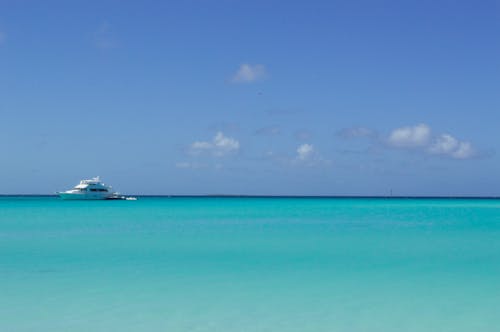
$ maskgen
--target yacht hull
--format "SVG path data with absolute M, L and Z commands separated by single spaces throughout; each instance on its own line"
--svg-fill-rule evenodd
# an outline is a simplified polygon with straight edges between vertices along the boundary
M 58 192 L 60 193 L 56 193 L 64 200 L 103 200 L 108 199 L 111 195 L 107 194 L 91 193 L 70 193 Z

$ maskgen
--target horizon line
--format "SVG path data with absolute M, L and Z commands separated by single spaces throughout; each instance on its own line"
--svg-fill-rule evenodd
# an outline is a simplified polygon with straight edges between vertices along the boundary
M 154 194 L 127 194 L 123 196 L 148 197 L 179 198 L 364 198 L 393 199 L 500 199 L 500 196 L 481 196 L 459 195 L 393 195 L 315 195 L 256 195 L 234 194 Z M 59 197 L 55 194 L 0 194 L 0 197 Z

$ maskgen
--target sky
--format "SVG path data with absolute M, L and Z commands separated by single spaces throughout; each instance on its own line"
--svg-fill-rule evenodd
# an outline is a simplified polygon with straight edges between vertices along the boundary
M 260 195 L 385 195 L 500 196 L 500 1 L 367 1 L 259 1 L 187 1 L 46 1 L 0 0 L 0 194 L 50 194 L 74 186 L 80 179 L 98 176 L 121 193 L 179 195 L 230 194 Z

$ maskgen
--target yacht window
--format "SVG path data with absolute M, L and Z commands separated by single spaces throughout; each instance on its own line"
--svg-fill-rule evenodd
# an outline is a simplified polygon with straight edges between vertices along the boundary
M 92 189 L 89 190 L 93 192 L 95 192 L 99 190 L 97 189 L 92 188 Z

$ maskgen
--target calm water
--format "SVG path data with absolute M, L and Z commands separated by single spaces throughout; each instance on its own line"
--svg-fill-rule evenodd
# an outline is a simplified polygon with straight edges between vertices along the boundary
M 4 197 L 0 199 L 0 331 L 276 331 L 384 331 L 500 331 L 500 200 L 418 199 L 302 199 L 254 198 L 141 198 L 137 201 L 112 201 L 74 202 L 45 197 L 26 198 Z

